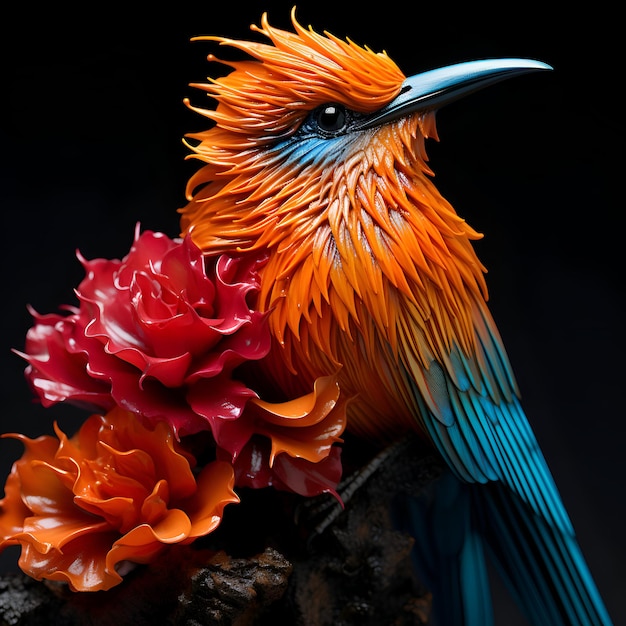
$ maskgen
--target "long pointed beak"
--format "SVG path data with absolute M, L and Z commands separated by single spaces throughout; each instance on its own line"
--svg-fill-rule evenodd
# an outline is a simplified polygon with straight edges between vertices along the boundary
M 456 64 L 432 70 L 407 78 L 402 87 L 400 94 L 386 106 L 372 114 L 365 116 L 358 125 L 359 130 L 383 124 L 413 112 L 437 109 L 464 96 L 506 79 L 539 70 L 552 70 L 551 66 L 539 61 L 515 58 L 503 58 L 472 61 Z

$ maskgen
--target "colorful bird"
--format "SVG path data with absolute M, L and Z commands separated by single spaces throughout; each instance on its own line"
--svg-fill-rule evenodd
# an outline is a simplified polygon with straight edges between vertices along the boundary
M 214 110 L 191 107 L 214 122 L 209 130 L 188 136 L 192 155 L 203 163 L 188 184 L 188 203 L 181 211 L 181 227 L 206 253 L 267 254 L 257 306 L 268 312 L 274 346 L 264 363 L 265 373 L 286 394 L 304 393 L 316 378 L 339 371 L 341 387 L 352 396 L 347 426 L 356 436 L 388 445 L 411 432 L 419 432 L 442 457 L 450 471 L 435 483 L 432 498 L 416 499 L 410 510 L 424 580 L 432 589 L 439 624 L 488 626 L 492 620 L 485 553 L 490 554 L 532 624 L 607 625 L 611 623 L 576 540 L 570 520 L 522 408 L 514 375 L 489 309 L 483 267 L 471 243 L 482 236 L 466 223 L 433 185 L 424 140 L 436 137 L 435 110 L 469 93 L 510 77 L 552 68 L 538 61 L 514 58 L 464 62 L 407 78 L 387 55 L 301 26 L 292 12 L 293 32 L 273 28 L 264 14 L 260 27 L 251 27 L 270 41 L 266 43 L 199 36 L 245 52 L 247 58 L 221 62 L 231 67 L 229 74 L 197 86 L 217 102 Z

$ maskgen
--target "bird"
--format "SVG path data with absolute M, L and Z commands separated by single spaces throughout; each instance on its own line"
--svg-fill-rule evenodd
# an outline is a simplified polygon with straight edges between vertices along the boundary
M 465 61 L 407 76 L 388 54 L 300 24 L 293 8 L 290 30 L 274 27 L 265 12 L 250 41 L 203 34 L 193 40 L 211 41 L 235 53 L 227 59 L 209 53 L 207 60 L 225 65 L 229 71 L 204 83 L 191 83 L 213 101 L 210 107 L 185 104 L 210 122 L 208 128 L 186 135 L 189 157 L 200 164 L 187 183 L 185 204 L 179 209 L 181 235 L 190 236 L 205 254 L 265 255 L 256 306 L 267 314 L 273 345 L 259 372 L 286 396 L 304 393 L 320 375 L 337 374 L 342 389 L 350 396 L 347 431 L 382 448 L 416 433 L 441 460 L 445 470 L 426 496 L 415 497 L 406 510 L 416 541 L 420 574 L 432 591 L 435 622 L 443 626 L 490 626 L 493 616 L 487 559 L 492 560 L 532 625 L 610 626 L 611 620 L 580 547 L 570 519 L 522 405 L 519 387 L 489 306 L 484 267 L 473 244 L 482 237 L 436 188 L 426 149 L 427 140 L 438 141 L 436 113 L 443 106 L 512 77 L 554 70 L 542 61 L 520 58 L 490 58 Z

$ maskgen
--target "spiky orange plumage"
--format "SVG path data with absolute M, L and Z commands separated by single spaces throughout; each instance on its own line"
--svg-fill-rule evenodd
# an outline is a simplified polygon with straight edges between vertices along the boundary
M 293 16 L 294 34 L 271 27 L 264 14 L 260 31 L 273 45 L 215 37 L 206 38 L 244 50 L 255 59 L 229 63 L 232 73 L 199 86 L 218 102 L 215 110 L 195 109 L 216 123 L 210 130 L 192 135 L 194 156 L 205 163 L 188 184 L 189 204 L 182 209 L 182 227 L 206 252 L 268 250 L 270 257 L 264 272 L 259 307 L 272 312 L 269 325 L 280 349 L 272 352 L 271 370 L 283 388 L 295 391 L 342 365 L 342 387 L 358 396 L 352 407 L 351 427 L 359 433 L 390 438 L 415 425 L 416 406 L 409 393 L 399 397 L 398 390 L 407 387 L 397 370 L 383 365 L 390 357 L 416 359 L 415 372 L 428 368 L 433 359 L 446 363 L 454 345 L 467 354 L 476 348 L 474 316 L 486 316 L 484 270 L 470 243 L 481 236 L 460 218 L 432 184 L 424 146 L 425 138 L 436 137 L 434 113 L 416 114 L 344 140 L 330 160 L 294 160 L 270 147 L 293 134 L 313 108 L 330 100 L 367 114 L 380 108 L 398 95 L 405 77 L 387 55 L 302 28 Z M 380 415 L 395 415 L 396 423 L 380 427 Z
M 518 390 L 501 339 L 487 308 L 484 270 L 471 245 L 480 235 L 455 213 L 433 184 L 425 150 L 426 138 L 437 138 L 433 106 L 515 73 L 549 68 L 543 63 L 519 59 L 498 59 L 461 64 L 406 78 L 387 55 L 302 28 L 292 13 L 293 34 L 271 27 L 264 15 L 259 33 L 271 40 L 266 44 L 212 37 L 208 38 L 248 53 L 251 59 L 233 62 L 231 74 L 199 86 L 218 102 L 215 110 L 196 109 L 215 123 L 209 130 L 190 136 L 192 156 L 204 163 L 188 185 L 188 203 L 182 210 L 181 226 L 206 253 L 262 254 L 268 260 L 263 268 L 257 306 L 267 312 L 274 343 L 262 371 L 288 395 L 300 395 L 320 376 L 337 373 L 342 390 L 355 398 L 348 405 L 348 429 L 383 444 L 413 430 L 422 434 L 460 481 L 439 480 L 432 503 L 409 506 L 417 546 L 424 550 L 427 578 L 442 594 L 435 597 L 442 623 L 490 625 L 487 573 L 481 543 L 489 544 L 500 567 L 536 624 L 608 625 L 610 621 L 574 537 L 572 526 L 520 404 Z

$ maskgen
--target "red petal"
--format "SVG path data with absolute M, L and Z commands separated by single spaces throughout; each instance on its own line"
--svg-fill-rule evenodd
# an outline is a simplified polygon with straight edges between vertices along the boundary
M 341 478 L 342 470 L 341 457 L 341 449 L 335 446 L 330 451 L 327 457 L 320 462 L 312 463 L 303 459 L 293 458 L 285 454 L 281 454 L 276 457 L 273 468 L 275 474 L 283 483 L 286 488 L 301 495 L 310 497 L 324 493 L 330 493 L 340 500 L 336 488 Z

